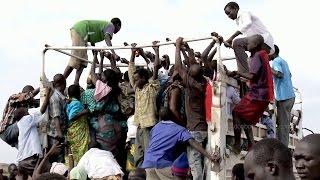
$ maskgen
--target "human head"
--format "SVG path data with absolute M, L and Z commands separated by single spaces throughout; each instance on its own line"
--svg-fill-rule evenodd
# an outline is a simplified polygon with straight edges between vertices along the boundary
M 29 85 L 27 85 L 22 89 L 22 93 L 26 93 L 31 92 L 34 90 L 33 86 Z
M 61 175 L 54 173 L 45 173 L 41 174 L 38 178 L 37 176 L 36 180 L 66 180 L 67 178 Z
M 18 173 L 18 169 L 16 165 L 15 164 L 11 164 L 8 166 L 8 170 L 10 177 L 16 177 Z
M 232 180 L 245 180 L 244 175 L 244 164 L 242 163 L 237 163 L 239 164 L 235 164 L 232 169 Z
M 248 179 L 260 180 L 265 179 L 271 180 L 278 179 L 294 179 L 293 173 L 292 158 L 289 148 L 282 144 L 279 140 L 271 138 L 267 138 L 260 141 L 255 144 L 254 145 L 245 158 L 244 164 L 245 178 Z
M 74 85 L 70 85 L 68 89 L 68 96 L 71 98 L 75 98 L 79 100 L 80 98 L 81 93 L 80 90 L 80 86 L 76 84 L 72 84 Z
M 279 51 L 280 51 L 278 46 L 276 45 L 274 45 L 275 52 L 271 55 L 269 57 L 270 60 L 274 60 L 275 58 L 279 56 Z
M 61 74 L 56 74 L 53 78 L 53 87 L 60 90 L 60 91 L 64 91 L 66 87 L 66 81 L 65 77 Z
M 190 76 L 191 76 L 196 79 L 198 79 L 203 76 L 203 72 L 201 66 L 197 64 L 194 64 L 190 66 L 189 71 Z
M 235 2 L 229 2 L 225 7 L 224 9 L 225 13 L 229 18 L 233 20 L 237 19 L 238 12 L 239 10 L 239 5 Z
M 115 17 L 116 18 L 111 19 L 111 21 L 115 28 L 114 33 L 116 34 L 121 28 L 121 20 L 119 18 Z
M 262 36 L 258 34 L 251 36 L 248 38 L 248 45 L 247 47 L 250 52 L 253 52 L 261 50 L 264 43 L 264 40 Z
M 148 83 L 149 78 L 149 74 L 148 70 L 147 70 L 143 68 L 141 68 L 137 69 L 134 73 L 134 78 L 136 85 L 139 89 L 142 89 L 144 85 Z
M 101 77 L 101 81 L 108 84 L 110 87 L 111 85 L 112 84 L 118 83 L 119 79 L 119 78 L 115 71 L 111 69 L 107 69 L 102 73 Z
M 25 107 L 18 107 L 18 108 L 14 110 L 13 115 L 13 122 L 17 122 L 18 121 L 24 116 L 29 114 L 28 111 L 29 110 Z
M 301 179 L 305 179 L 310 180 L 320 179 L 320 143 L 319 145 L 320 139 L 320 134 L 311 134 L 301 139 L 296 145 L 295 150 L 293 155 L 295 159 L 295 166 L 299 175 Z

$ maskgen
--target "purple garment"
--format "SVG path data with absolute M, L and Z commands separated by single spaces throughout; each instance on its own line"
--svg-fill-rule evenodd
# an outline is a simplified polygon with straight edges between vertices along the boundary
M 176 146 L 177 144 L 186 142 L 193 137 L 191 135 L 187 129 L 171 121 L 161 121 L 152 128 L 149 146 L 144 156 L 144 160 L 141 168 L 160 168 L 171 167 L 173 163 L 180 154 L 175 154 Z
M 269 101 L 269 97 L 268 99 L 269 94 L 268 74 L 267 69 L 263 66 L 262 62 L 263 60 L 260 55 L 260 52 L 256 52 L 250 59 L 249 64 L 249 73 L 253 74 L 254 75 L 252 81 L 251 79 L 248 93 L 250 97 L 251 98 L 255 100 L 264 101 Z

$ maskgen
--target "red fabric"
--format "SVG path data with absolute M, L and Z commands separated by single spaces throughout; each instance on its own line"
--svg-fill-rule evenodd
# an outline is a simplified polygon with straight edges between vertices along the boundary
M 205 92 L 205 114 L 206 120 L 207 122 L 211 122 L 211 114 L 212 98 L 213 95 L 212 91 L 212 87 L 210 83 L 208 82 L 206 83 Z
M 262 117 L 263 113 L 268 106 L 269 102 L 265 101 L 263 101 L 253 100 L 247 93 L 235 107 L 234 106 L 233 113 L 236 115 L 241 118 L 244 123 L 251 125 L 255 125 L 259 120 Z
M 269 101 L 273 101 L 274 99 L 274 90 L 273 81 L 272 72 L 269 61 L 269 57 L 268 53 L 264 50 L 261 50 L 259 54 L 262 60 L 262 61 L 263 68 L 265 68 L 267 73 L 267 77 L 266 80 L 267 78 L 268 90 L 268 99 Z

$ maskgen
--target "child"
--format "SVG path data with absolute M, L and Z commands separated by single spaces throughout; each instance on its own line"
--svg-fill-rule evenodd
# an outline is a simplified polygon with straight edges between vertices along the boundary
M 74 163 L 77 164 L 84 153 L 88 150 L 89 138 L 89 126 L 87 121 L 87 117 L 85 116 L 88 112 L 88 110 L 84 108 L 84 105 L 79 101 L 80 99 L 80 86 L 78 85 L 71 85 L 68 89 L 68 93 L 70 101 L 67 105 L 66 109 L 68 120 L 67 141 L 69 142 L 71 152 L 73 155 L 74 159 Z M 64 157 L 67 159 L 68 157 L 69 156 Z
M 249 79 L 249 90 L 237 105 L 233 108 L 233 122 L 235 139 L 234 146 L 230 149 L 237 154 L 239 154 L 241 150 L 241 128 L 242 126 L 247 137 L 248 143 L 248 149 L 250 149 L 254 142 L 252 129 L 250 125 L 255 125 L 261 117 L 264 111 L 268 106 L 269 102 L 273 100 L 274 96 L 273 91 L 273 85 L 271 69 L 269 63 L 268 55 L 266 51 L 261 49 L 264 43 L 263 37 L 260 35 L 255 35 L 248 38 L 248 49 L 251 53 L 251 57 L 249 63 L 249 73 L 236 72 L 242 78 Z
M 173 163 L 178 157 L 181 153 L 176 152 L 178 145 L 189 145 L 198 151 L 204 156 L 213 161 L 218 161 L 220 157 L 218 155 L 212 156 L 207 153 L 202 147 L 202 145 L 195 140 L 188 131 L 187 129 L 181 126 L 170 120 L 170 116 L 168 108 L 160 107 L 159 115 L 162 121 L 161 121 L 152 128 L 150 135 L 150 141 L 149 146 L 144 156 L 144 160 L 141 168 L 145 168 L 147 177 L 147 179 L 174 179 L 174 176 L 172 174 L 171 167 Z

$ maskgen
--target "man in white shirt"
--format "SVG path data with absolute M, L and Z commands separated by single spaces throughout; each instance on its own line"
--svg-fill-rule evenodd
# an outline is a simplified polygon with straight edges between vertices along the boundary
M 17 123 L 19 131 L 18 142 L 18 152 L 17 156 L 18 166 L 18 177 L 22 177 L 24 179 L 28 179 L 28 176 L 32 176 L 35 167 L 39 157 L 42 156 L 42 151 L 40 143 L 40 140 L 37 127 L 39 123 L 42 119 L 42 115 L 45 111 L 47 107 L 48 102 L 51 95 L 51 91 L 49 90 L 44 102 L 39 111 L 38 109 L 34 111 L 29 113 L 27 107 L 21 107 L 17 109 L 14 113 L 16 116 L 20 116 L 21 118 Z
M 115 159 L 112 153 L 108 151 L 103 150 L 96 148 L 92 148 L 86 152 L 82 157 L 79 162 L 77 166 L 72 169 L 70 173 L 70 179 L 72 179 L 85 180 L 87 175 L 90 179 L 111 179 L 120 180 L 121 178 L 124 174 L 121 169 L 121 168 Z
M 236 32 L 228 39 L 223 43 L 228 47 L 233 47 L 237 62 L 238 71 L 244 73 L 248 73 L 248 56 L 245 51 L 247 50 L 248 40 L 249 37 L 257 34 L 261 35 L 264 39 L 264 44 L 263 49 L 267 51 L 268 54 L 273 54 L 274 50 L 274 46 L 273 37 L 257 16 L 256 16 L 249 12 L 241 12 L 239 6 L 236 2 L 230 2 L 225 6 L 224 10 L 226 14 L 230 19 L 235 20 L 238 28 Z M 242 34 L 245 38 L 239 38 L 235 39 L 235 38 Z

